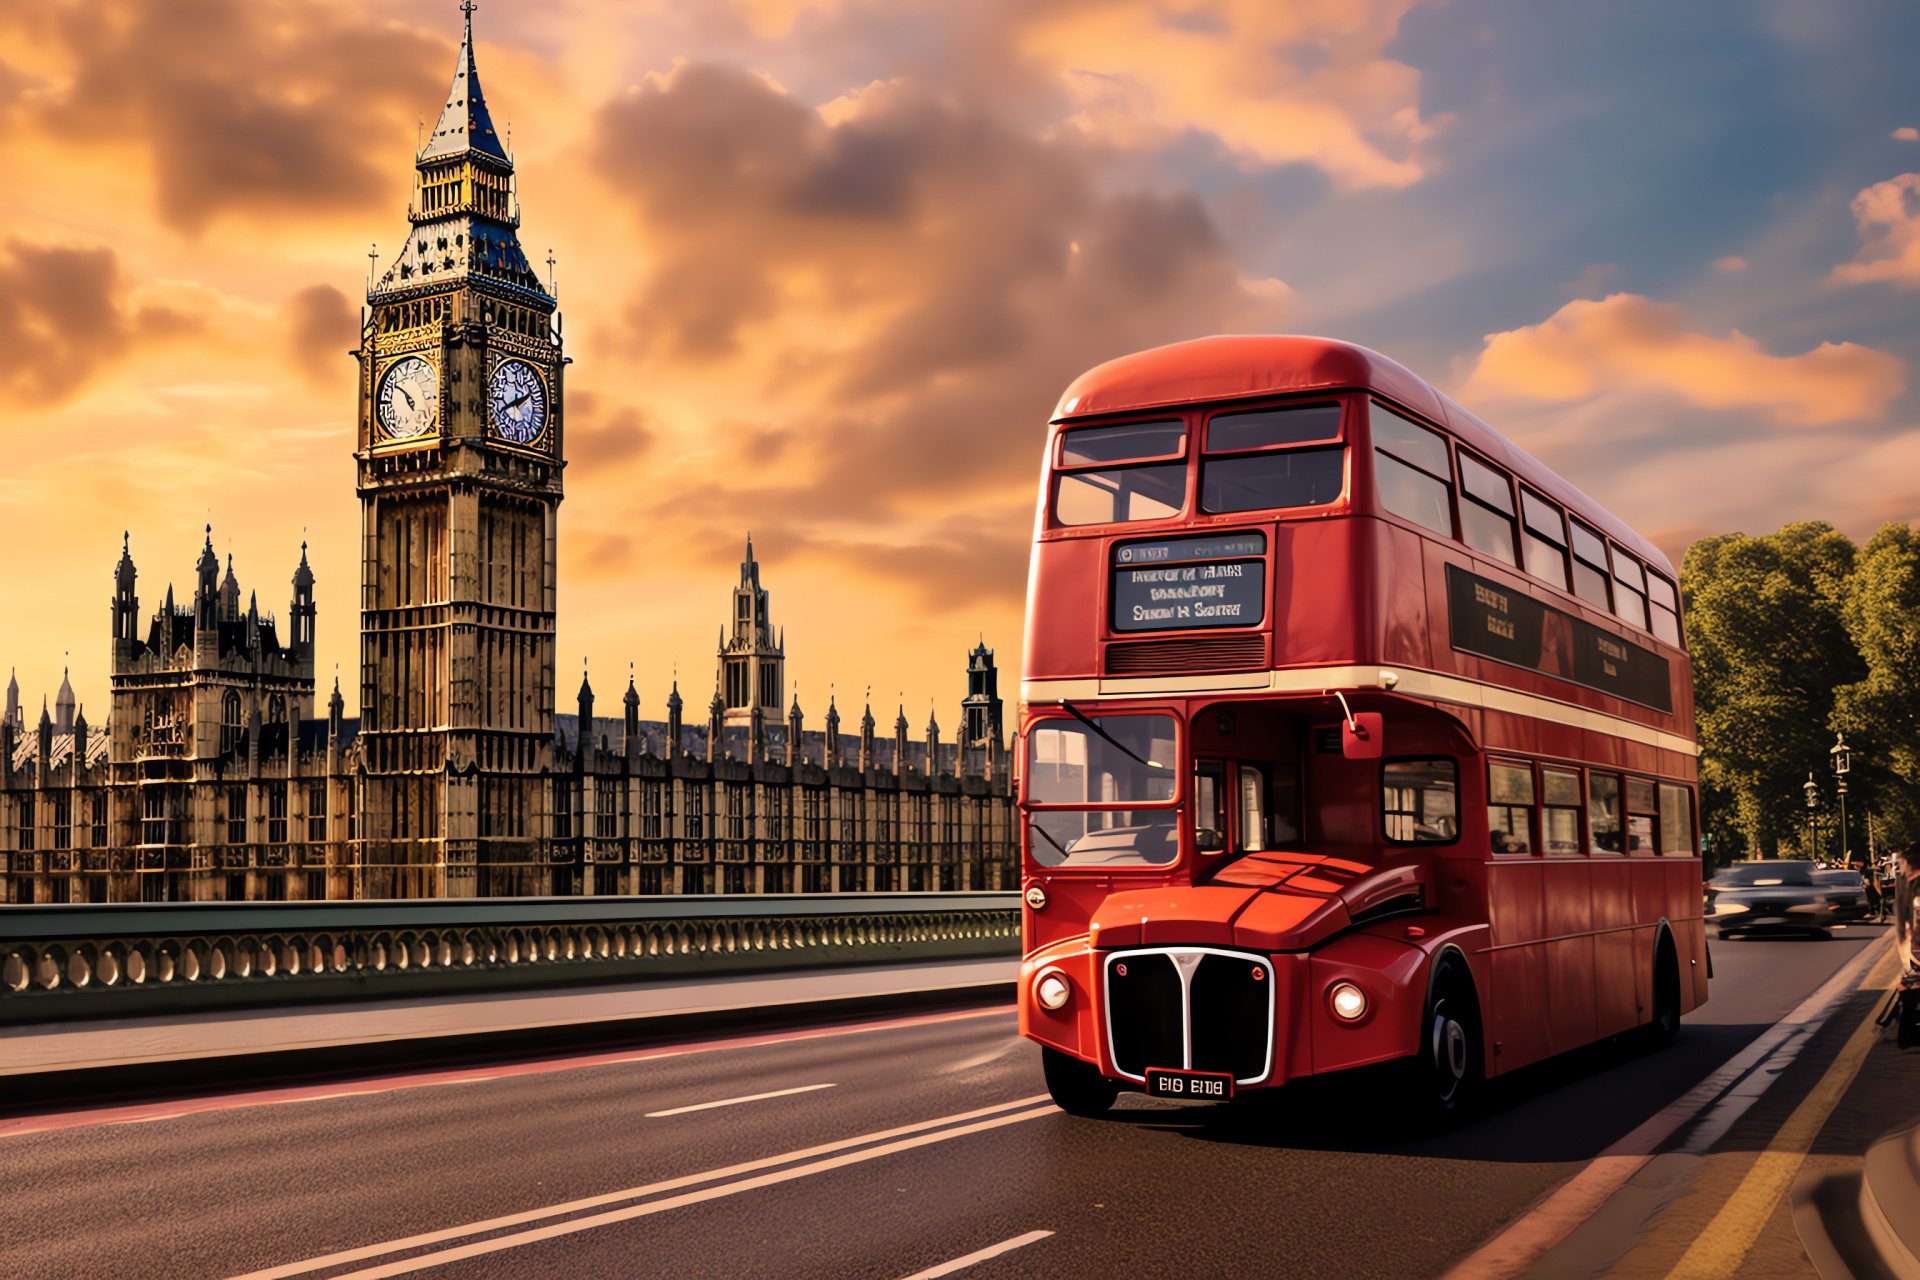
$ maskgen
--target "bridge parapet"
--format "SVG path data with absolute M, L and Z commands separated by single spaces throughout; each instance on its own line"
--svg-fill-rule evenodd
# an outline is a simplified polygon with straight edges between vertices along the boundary
M 1019 955 L 1019 897 L 1009 891 L 938 894 L 853 894 L 764 897 L 554 898 L 0 907 L 0 1025 L 182 1012 L 195 1009 L 256 1007 L 755 973 Z

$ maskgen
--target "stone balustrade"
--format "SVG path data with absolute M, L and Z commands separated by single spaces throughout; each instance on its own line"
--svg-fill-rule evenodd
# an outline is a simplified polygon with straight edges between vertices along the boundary
M 1005 892 L 966 893 L 449 900 L 0 907 L 0 1025 L 159 1013 L 192 1008 L 259 1006 L 567 985 L 1019 955 L 1019 895 Z

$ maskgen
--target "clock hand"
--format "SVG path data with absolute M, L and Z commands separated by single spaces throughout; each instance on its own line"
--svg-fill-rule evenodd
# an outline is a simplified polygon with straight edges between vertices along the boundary
M 407 390 L 404 384 L 396 384 L 396 387 L 406 399 L 410 409 L 417 411 L 418 405 L 412 396 Z
M 510 412 L 531 398 L 534 392 L 530 391 L 512 401 L 505 406 L 503 412 Z

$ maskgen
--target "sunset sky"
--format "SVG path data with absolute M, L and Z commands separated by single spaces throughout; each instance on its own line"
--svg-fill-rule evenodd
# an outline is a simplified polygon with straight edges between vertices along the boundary
M 1126 351 L 1217 332 L 1319 333 L 1375 346 L 1452 393 L 1669 551 L 1702 535 L 1819 517 L 1860 538 L 1884 521 L 1920 518 L 1920 101 L 1920 11 L 1894 0 L 1621 0 L 1577 7 L 1502 0 L 965 0 L 495 3 L 475 14 L 478 65 L 495 121 L 511 125 L 529 258 L 555 257 L 569 355 L 569 465 L 561 517 L 559 708 L 570 709 L 584 659 L 607 709 L 635 664 L 645 716 L 659 719 L 675 668 L 691 705 L 704 705 L 741 545 L 751 528 L 802 704 L 817 727 L 831 683 L 852 715 L 869 685 L 884 726 L 903 697 L 917 736 L 932 702 L 951 737 L 968 648 L 984 634 L 1014 696 L 1033 491 L 1046 415 L 1076 373 Z M 376 242 L 383 266 L 403 239 L 417 129 L 434 122 L 454 66 L 461 16 L 452 0 L 0 0 L 0 375 L 10 459 L 0 474 L 0 667 L 16 667 L 31 719 L 70 655 L 80 700 L 104 718 L 111 571 L 129 530 L 146 614 L 174 587 L 184 603 L 206 522 L 244 587 L 283 617 L 303 536 L 318 579 L 322 696 L 338 663 L 354 710 L 357 503 L 352 490 L 354 324 Z

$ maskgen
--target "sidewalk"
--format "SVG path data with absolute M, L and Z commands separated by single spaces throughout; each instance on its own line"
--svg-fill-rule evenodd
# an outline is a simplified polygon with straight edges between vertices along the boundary
M 1016 959 L 944 961 L 882 969 L 869 967 L 804 971 L 793 975 L 718 977 L 677 982 L 598 986 L 299 1007 L 286 1010 L 209 1011 L 153 1017 L 42 1024 L 0 1030 L 0 1089 L 51 1073 L 110 1070 L 212 1059 L 253 1058 L 420 1042 L 427 1053 L 464 1039 L 520 1037 L 550 1029 L 645 1031 L 651 1023 L 729 1018 L 747 1022 L 756 1014 L 791 1014 L 855 1003 L 864 1005 L 964 999 L 976 993 L 983 1002 L 1003 992 L 1010 998 L 1019 967 Z

